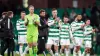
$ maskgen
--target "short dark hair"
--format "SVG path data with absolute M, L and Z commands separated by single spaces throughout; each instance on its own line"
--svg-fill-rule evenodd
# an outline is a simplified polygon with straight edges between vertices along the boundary
M 7 15 L 7 12 L 3 12 L 2 15 Z
M 54 11 L 58 9 L 54 8 L 51 10 Z
M 92 21 L 88 18 L 87 19 L 86 17 L 85 22 L 88 20 Z
M 9 16 L 14 13 L 12 11 L 8 11 L 7 14 L 7 16 Z
M 25 13 L 25 11 L 21 11 L 21 13 Z
M 45 11 L 46 10 L 42 9 L 41 8 L 40 13 L 45 12 Z
M 31 7 L 35 7 L 32 5 L 30 5 L 29 8 Z
M 63 18 L 66 17 L 64 18 L 68 18 L 68 15 L 64 15 Z

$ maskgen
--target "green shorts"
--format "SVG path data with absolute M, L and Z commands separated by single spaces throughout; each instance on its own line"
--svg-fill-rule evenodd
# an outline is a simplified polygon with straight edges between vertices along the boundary
M 27 35 L 27 41 L 28 43 L 37 42 L 38 40 L 38 35 Z

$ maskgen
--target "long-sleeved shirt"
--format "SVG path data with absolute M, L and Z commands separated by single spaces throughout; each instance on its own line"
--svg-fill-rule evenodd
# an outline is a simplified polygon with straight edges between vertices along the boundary
M 51 24 L 53 20 L 54 22 L 54 24 L 49 26 L 49 31 L 48 38 L 59 38 L 60 33 L 58 32 L 60 31 L 59 28 L 59 22 L 54 20 L 53 16 L 52 18 L 51 16 L 48 20 L 48 25 L 50 22 Z
M 27 34 L 26 29 L 26 28 L 24 20 L 20 19 L 18 21 L 17 19 L 17 24 L 16 25 L 18 32 L 18 36 L 26 36 L 26 32 Z
M 14 32 L 13 34 L 14 30 L 13 25 L 11 19 L 12 18 L 6 17 L 5 17 L 3 21 L 4 26 L 4 30 L 3 28 L 5 34 L 7 35 L 4 37 L 9 38 L 14 38 Z
M 40 15 L 40 22 L 41 26 L 38 27 L 39 33 L 39 37 L 49 36 L 48 35 L 48 25 L 45 23 L 47 22 L 45 17 L 41 17 Z

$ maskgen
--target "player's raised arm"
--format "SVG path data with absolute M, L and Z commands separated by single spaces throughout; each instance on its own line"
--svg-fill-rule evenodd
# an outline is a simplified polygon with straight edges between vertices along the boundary
M 37 14 L 37 16 L 34 21 L 35 24 L 39 26 L 41 26 L 40 22 L 40 18 Z
M 92 33 L 93 33 L 94 30 L 92 28 L 91 31 L 85 32 L 84 31 L 84 35 L 88 35 Z
M 58 25 L 59 29 L 61 29 L 62 23 L 62 22 L 59 17 L 59 24 Z
M 55 22 L 54 20 L 50 20 L 49 18 L 48 22 L 48 26 L 52 26 Z
M 27 26 L 29 22 L 29 19 L 28 21 L 27 16 L 25 16 L 25 26 Z
M 85 25 L 85 23 L 83 21 L 81 21 L 82 16 L 81 15 L 77 15 L 74 22 L 71 23 L 71 29 L 73 33 L 75 31 L 80 29 L 83 29 Z M 77 22 L 80 22 L 82 25 L 79 26 L 77 25 Z M 78 26 L 78 27 L 77 26 Z
M 82 25 L 78 27 L 75 26 L 78 26 L 74 23 L 76 22 L 72 22 L 71 26 L 72 32 L 73 32 L 79 29 L 84 28 L 85 24 Z

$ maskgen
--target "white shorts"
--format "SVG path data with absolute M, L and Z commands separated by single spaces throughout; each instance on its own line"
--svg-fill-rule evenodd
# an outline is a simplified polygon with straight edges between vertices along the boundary
M 81 38 L 75 37 L 75 45 L 78 46 L 82 46 L 83 44 L 83 38 Z
M 60 45 L 70 45 L 70 39 L 61 39 L 60 41 Z
M 47 45 L 54 45 L 59 46 L 59 38 L 48 38 Z
M 92 47 L 91 42 L 92 41 L 85 41 L 85 47 L 87 47 L 91 48 Z
M 19 45 L 20 43 L 25 44 L 27 43 L 26 36 L 18 36 L 18 41 Z

